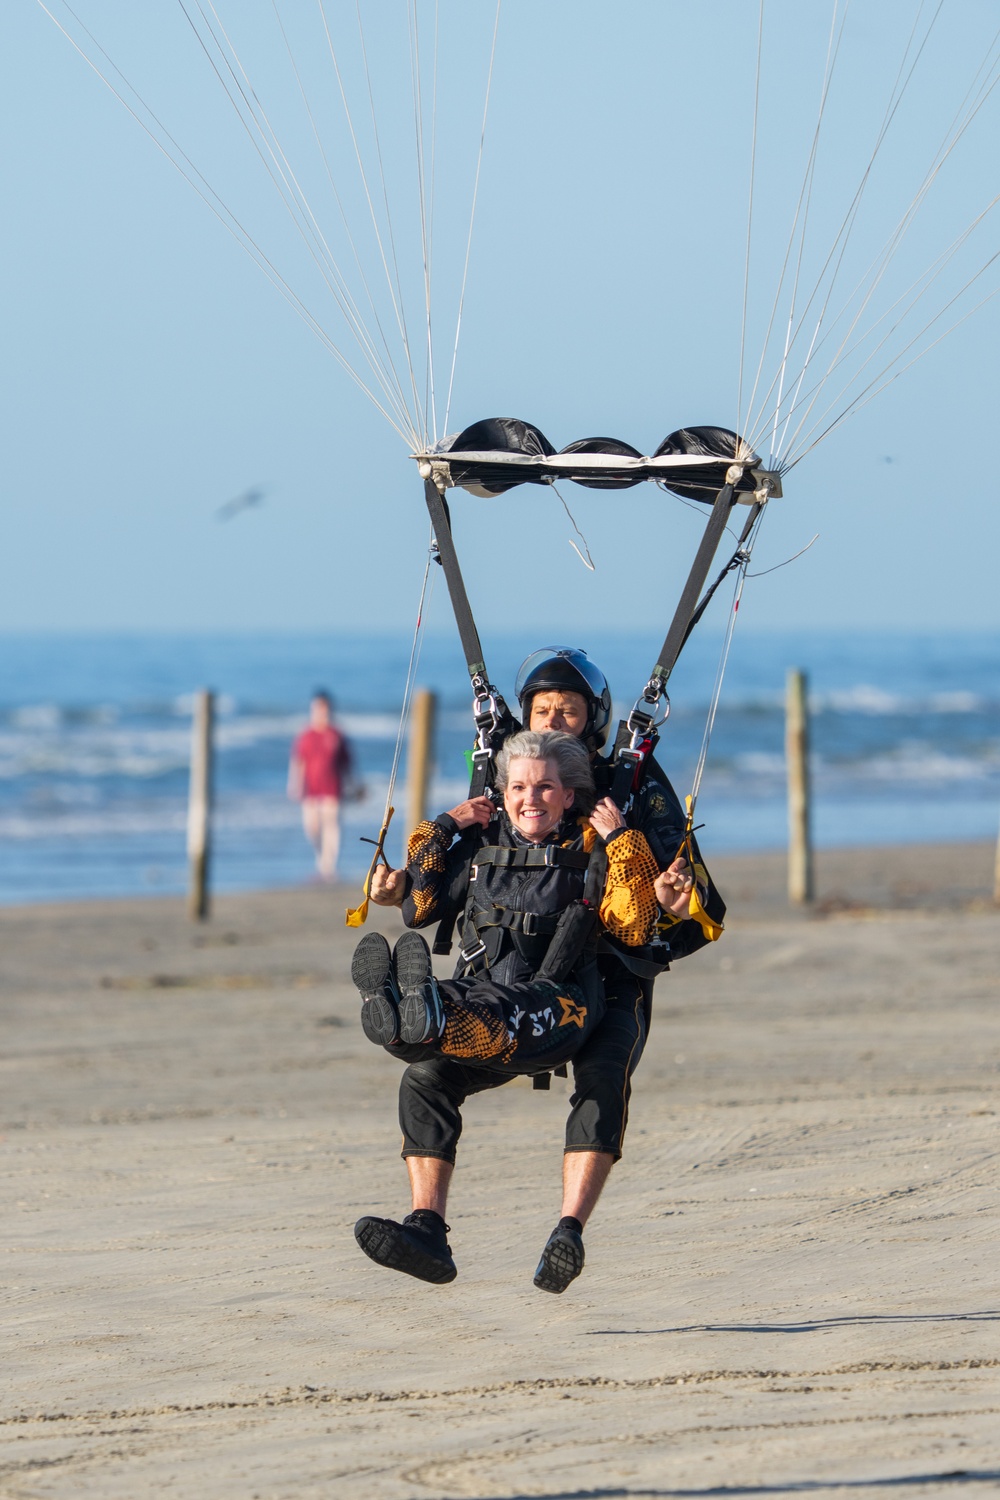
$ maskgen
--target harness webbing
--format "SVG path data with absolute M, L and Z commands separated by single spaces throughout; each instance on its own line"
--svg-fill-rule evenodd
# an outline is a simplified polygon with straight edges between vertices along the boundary
M 526 937 L 555 934 L 560 918 L 557 914 L 540 914 L 495 906 L 487 910 L 473 912 L 470 917 L 471 924 L 479 935 L 488 928 L 498 928 L 513 932 L 520 932 Z
M 651 680 L 658 680 L 665 686 L 687 637 L 700 595 L 723 534 L 735 497 L 734 483 L 727 482 L 718 493 L 686 582 L 655 666 L 651 674 Z
M 747 560 L 743 549 L 763 508 L 762 502 L 757 501 L 751 507 L 744 527 L 739 537 L 736 550 L 721 572 L 702 597 L 690 620 L 682 642 L 681 649 L 703 616 L 715 593 L 731 572 Z
M 699 599 L 735 501 L 735 486 L 742 474 L 742 468 L 737 464 L 730 469 L 726 483 L 718 493 L 664 641 L 646 686 L 627 719 L 620 725 L 612 756 L 614 773 L 610 794 L 619 809 L 626 806 L 635 787 L 636 778 L 656 743 L 655 715 L 669 678 L 684 645 L 721 579 L 717 580 L 699 605 Z
M 443 568 L 468 670 L 475 687 L 477 677 L 485 684 L 486 673 L 481 643 L 469 602 L 454 543 L 447 505 L 432 478 L 425 481 L 425 498 L 431 520 L 439 558 Z
M 591 857 L 583 851 L 563 848 L 556 845 L 526 847 L 486 846 L 476 852 L 472 860 L 473 865 L 492 865 L 497 868 L 540 868 L 558 866 L 587 870 Z
M 469 602 L 453 538 L 448 507 L 432 478 L 425 481 L 425 499 L 431 519 L 439 559 L 443 568 L 475 697 L 475 720 L 477 731 L 477 746 L 473 753 L 473 769 L 469 794 L 470 798 L 482 796 L 492 783 L 491 766 L 505 736 L 514 726 L 508 709 L 487 676 L 480 639 Z M 435 951 L 448 951 L 447 947 L 443 950 L 435 944 Z

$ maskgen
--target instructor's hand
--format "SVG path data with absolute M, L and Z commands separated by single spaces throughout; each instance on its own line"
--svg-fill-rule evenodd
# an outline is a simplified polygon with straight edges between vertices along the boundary
M 625 820 L 620 810 L 610 797 L 605 797 L 598 802 L 589 819 L 590 824 L 602 838 L 606 838 L 612 833 L 619 829 L 625 827 Z
M 653 887 L 661 909 L 679 917 L 688 917 L 689 900 L 694 883 L 693 873 L 683 857 L 678 857 L 668 868 L 657 877 Z
M 463 830 L 476 824 L 486 827 L 494 813 L 494 806 L 489 797 L 481 796 L 464 801 L 448 811 L 447 815 L 455 821 L 459 829 Z
M 371 878 L 369 896 L 374 903 L 383 906 L 402 906 L 405 892 L 406 870 L 391 870 L 381 864 L 375 868 Z

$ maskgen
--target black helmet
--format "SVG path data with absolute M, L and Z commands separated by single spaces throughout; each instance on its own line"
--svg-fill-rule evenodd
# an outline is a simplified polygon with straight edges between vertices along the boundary
M 572 691 L 584 697 L 588 705 L 588 720 L 582 739 L 591 742 L 593 749 L 599 749 L 605 742 L 612 709 L 611 693 L 605 676 L 581 648 L 543 648 L 528 656 L 520 667 L 515 684 L 515 692 L 525 718 L 530 718 L 530 701 L 540 691 Z

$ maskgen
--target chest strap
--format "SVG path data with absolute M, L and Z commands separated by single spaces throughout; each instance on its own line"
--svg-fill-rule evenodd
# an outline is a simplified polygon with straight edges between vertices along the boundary
M 488 967 L 484 933 L 490 929 L 500 929 L 520 933 L 526 937 L 543 936 L 552 936 L 558 928 L 560 914 L 537 914 L 532 912 L 493 907 L 485 910 L 475 911 L 467 917 L 466 930 L 470 927 L 474 930 L 476 942 L 466 943 L 460 951 L 462 960 L 474 974 Z
M 485 846 L 474 854 L 472 864 L 477 865 L 492 865 L 497 868 L 530 868 L 561 867 L 586 870 L 590 861 L 590 855 L 581 850 L 568 849 L 552 844 L 540 846 L 514 847 L 508 846 Z
M 494 907 L 489 909 L 476 911 L 471 914 L 471 920 L 477 931 L 492 927 L 521 932 L 524 936 L 549 935 L 555 932 L 560 914 L 538 914 L 531 912 Z

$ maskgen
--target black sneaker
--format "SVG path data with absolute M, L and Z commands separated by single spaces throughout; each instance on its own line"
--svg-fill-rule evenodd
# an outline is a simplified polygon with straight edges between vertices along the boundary
M 382 934 L 373 932 L 363 936 L 356 948 L 352 959 L 351 978 L 362 997 L 361 1021 L 366 1037 L 377 1045 L 389 1045 L 397 1041 L 400 1033 L 397 995 L 392 975 L 392 963 L 388 943 Z
M 447 1239 L 448 1227 L 437 1213 L 429 1210 L 416 1210 L 405 1217 L 402 1223 L 371 1216 L 361 1217 L 355 1226 L 355 1237 L 361 1249 L 376 1263 L 431 1283 L 444 1284 L 453 1281 L 458 1273 Z
M 536 1288 L 560 1295 L 581 1272 L 584 1266 L 585 1254 L 582 1235 L 570 1227 L 559 1224 L 552 1232 L 545 1246 L 533 1280 Z
M 443 1032 L 445 1019 L 443 1006 L 433 974 L 430 951 L 422 936 L 416 932 L 406 932 L 398 940 L 392 954 L 392 965 L 399 994 L 399 1036 L 401 1041 L 410 1045 L 438 1039 Z

